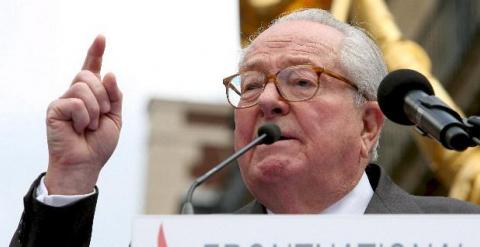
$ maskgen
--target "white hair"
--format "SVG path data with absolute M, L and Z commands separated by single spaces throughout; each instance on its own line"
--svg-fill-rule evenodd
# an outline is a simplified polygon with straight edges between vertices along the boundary
M 329 26 L 339 31 L 345 35 L 339 51 L 339 65 L 346 75 L 343 75 L 357 85 L 359 91 L 354 95 L 354 100 L 357 105 L 361 105 L 366 100 L 377 100 L 377 90 L 380 83 L 387 73 L 387 69 L 383 59 L 381 51 L 371 38 L 367 35 L 365 31 L 357 27 L 345 23 L 338 20 L 327 11 L 319 9 L 304 9 L 280 17 L 272 21 L 270 27 L 277 24 L 296 20 L 309 21 L 318 23 Z M 377 149 L 379 140 L 378 139 L 374 146 L 370 151 L 370 161 L 375 161 L 378 157 Z M 244 56 L 249 49 L 249 45 L 242 52 Z

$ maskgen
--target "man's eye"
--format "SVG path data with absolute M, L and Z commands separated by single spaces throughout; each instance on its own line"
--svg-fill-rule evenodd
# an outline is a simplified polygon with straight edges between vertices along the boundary
M 316 84 L 313 82 L 309 80 L 305 79 L 299 79 L 294 81 L 290 84 L 293 86 L 303 88 L 307 88 L 316 87 Z
M 244 92 L 260 89 L 262 88 L 262 84 L 257 82 L 253 83 L 248 83 L 244 84 L 244 86 L 242 92 Z

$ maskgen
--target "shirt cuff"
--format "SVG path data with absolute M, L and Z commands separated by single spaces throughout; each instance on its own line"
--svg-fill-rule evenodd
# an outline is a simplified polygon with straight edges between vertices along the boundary
M 96 191 L 95 188 L 91 193 L 80 195 L 49 195 L 48 191 L 44 182 L 44 177 L 42 177 L 38 187 L 37 186 L 36 193 L 36 199 L 40 202 L 49 206 L 56 207 L 61 207 L 69 205 L 74 203 L 80 200 L 93 195 L 97 192 Z

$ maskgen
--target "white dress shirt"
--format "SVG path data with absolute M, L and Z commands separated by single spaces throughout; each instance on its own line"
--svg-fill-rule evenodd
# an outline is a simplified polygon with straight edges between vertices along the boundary
M 364 213 L 373 195 L 373 190 L 370 185 L 368 178 L 365 172 L 364 172 L 360 180 L 353 190 L 351 191 L 340 200 L 321 212 L 321 214 L 355 214 L 359 215 Z M 46 187 L 44 183 L 44 178 L 42 178 L 36 192 L 36 199 L 41 202 L 49 206 L 60 207 L 68 205 L 92 195 L 96 192 L 94 191 L 88 194 L 80 195 L 49 195 Z M 269 214 L 273 214 L 270 210 L 266 209 Z
M 374 193 L 367 176 L 365 172 L 364 172 L 360 180 L 353 190 L 351 191 L 341 199 L 326 209 L 319 213 L 321 214 L 340 214 L 359 215 L 364 214 L 369 203 Z M 267 210 L 268 214 L 274 214 L 268 208 Z
M 37 186 L 36 193 L 36 199 L 41 202 L 47 205 L 55 207 L 59 207 L 66 206 L 87 197 L 92 195 L 96 192 L 95 190 L 88 194 L 80 195 L 49 195 L 49 194 L 44 182 L 44 177 L 42 177 L 38 187 Z

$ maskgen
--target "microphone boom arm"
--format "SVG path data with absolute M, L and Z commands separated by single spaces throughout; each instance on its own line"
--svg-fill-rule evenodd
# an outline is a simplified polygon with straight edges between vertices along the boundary
M 269 145 L 281 139 L 281 131 L 279 127 L 275 124 L 271 123 L 267 123 L 260 127 L 257 132 L 258 137 L 251 142 L 246 145 L 229 157 L 195 180 L 192 184 L 189 189 L 184 203 L 182 209 L 182 214 L 194 214 L 194 208 L 192 203 L 193 193 L 196 188 L 204 182 L 211 176 L 219 171 L 242 155 L 250 149 L 257 145 L 261 144 L 265 144 Z
M 181 214 L 194 214 L 193 204 L 192 203 L 193 193 L 196 188 L 204 182 L 210 177 L 225 167 L 230 163 L 235 160 L 246 152 L 251 148 L 256 145 L 262 143 L 267 136 L 268 135 L 264 133 L 245 146 L 228 158 L 217 165 L 212 169 L 196 179 L 192 184 L 188 190 L 186 200 L 183 206 Z

